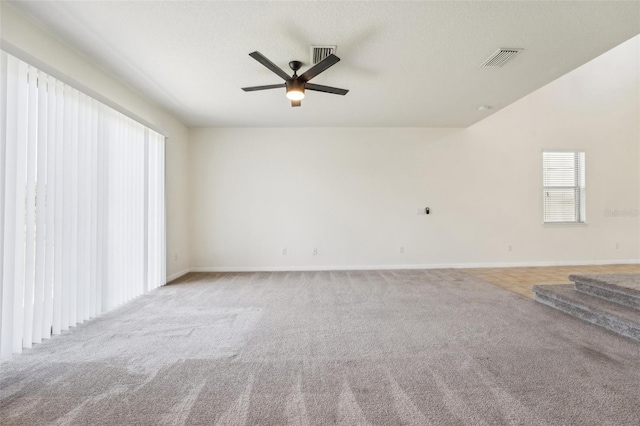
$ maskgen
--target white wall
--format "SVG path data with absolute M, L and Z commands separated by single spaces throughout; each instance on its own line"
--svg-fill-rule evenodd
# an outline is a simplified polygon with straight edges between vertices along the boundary
M 513 264 L 557 264 L 636 261 L 640 258 L 640 217 L 606 217 L 605 209 L 640 209 L 640 164 L 638 38 L 622 45 L 468 129 L 293 128 L 197 129 L 190 130 L 192 268 L 203 270 L 284 269 Z M 542 225 L 541 153 L 543 149 L 571 149 L 587 151 L 587 225 Z M 432 215 L 416 215 L 417 208 L 430 206 Z M 406 253 L 397 253 L 402 245 Z M 280 254 L 286 246 L 288 255 Z
M 0 24 L 2 40 L 18 48 L 39 61 L 60 72 L 81 85 L 89 88 L 95 92 L 136 115 L 158 129 L 162 130 L 169 139 L 166 146 L 167 248 L 167 274 L 171 276 L 187 268 L 189 264 L 188 220 L 187 215 L 188 210 L 187 189 L 188 130 L 184 125 L 160 108 L 139 95 L 93 64 L 76 51 L 59 41 L 55 36 L 44 31 L 6 4 L 0 3 Z
M 104 96 L 167 133 L 167 219 L 168 275 L 172 275 L 189 268 L 247 269 L 456 265 L 510 263 L 514 264 L 624 261 L 640 259 L 640 219 L 636 217 L 605 217 L 605 209 L 640 209 L 640 161 L 638 39 L 626 43 L 468 129 L 287 128 L 281 129 L 194 129 L 189 132 L 180 122 L 121 83 L 2 2 L 0 6 L 2 39 Z M 541 149 L 581 149 L 587 151 L 587 226 L 541 225 Z M 416 215 L 416 208 L 428 206 L 433 210 L 430 216 Z M 400 245 L 405 246 L 405 255 L 397 254 Z M 286 246 L 288 256 L 279 253 Z M 311 255 L 315 246 L 320 254 Z

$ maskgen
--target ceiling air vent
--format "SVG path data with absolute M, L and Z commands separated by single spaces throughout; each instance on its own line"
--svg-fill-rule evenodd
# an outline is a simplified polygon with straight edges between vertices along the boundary
M 314 65 L 321 61 L 325 58 L 331 54 L 335 54 L 336 46 L 311 46 L 310 52 L 311 56 L 311 61 L 312 65 Z
M 494 53 L 485 61 L 479 67 L 501 67 L 524 49 L 520 48 L 501 48 Z

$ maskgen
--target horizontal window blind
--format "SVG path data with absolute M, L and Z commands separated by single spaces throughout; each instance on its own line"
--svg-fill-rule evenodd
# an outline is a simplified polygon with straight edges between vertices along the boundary
M 585 174 L 585 152 L 543 152 L 543 195 L 544 223 L 582 222 L 586 221 Z
M 4 359 L 84 321 L 94 317 L 165 283 L 164 137 L 94 99 L 4 52 L 0 52 L 1 57 L 0 148 L 0 323 L 0 357 Z

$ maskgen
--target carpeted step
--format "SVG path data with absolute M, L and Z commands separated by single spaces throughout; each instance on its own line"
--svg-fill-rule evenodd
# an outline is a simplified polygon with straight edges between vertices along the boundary
M 578 275 L 570 275 L 569 279 L 575 283 L 575 289 L 580 292 L 589 294 L 609 301 L 640 310 L 640 274 L 636 273 L 632 274 L 600 274 Z
M 596 297 L 576 291 L 572 285 L 560 284 L 556 285 L 537 285 L 532 287 L 537 301 L 562 311 L 583 320 L 602 327 L 619 334 L 640 342 L 640 312 L 634 309 Z

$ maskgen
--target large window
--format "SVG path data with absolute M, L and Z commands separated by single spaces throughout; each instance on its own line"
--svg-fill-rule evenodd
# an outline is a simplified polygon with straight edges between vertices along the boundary
M 1 52 L 0 102 L 0 356 L 6 359 L 12 354 L 81 323 L 165 283 L 164 180 L 164 140 L 163 136 L 5 52 Z
M 543 152 L 543 219 L 545 223 L 582 223 L 586 221 L 585 188 L 585 152 Z

